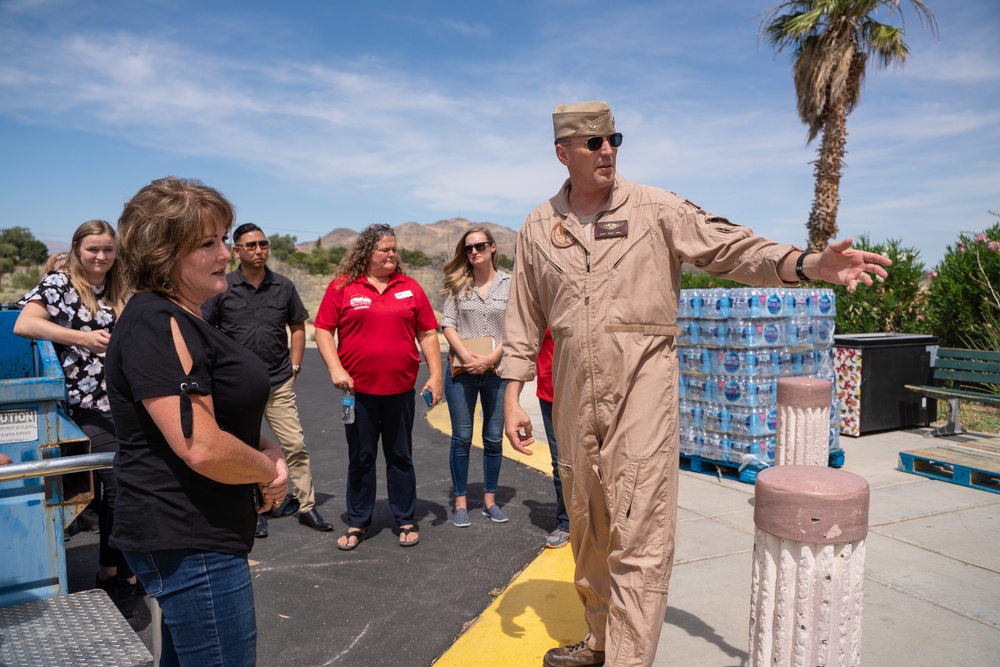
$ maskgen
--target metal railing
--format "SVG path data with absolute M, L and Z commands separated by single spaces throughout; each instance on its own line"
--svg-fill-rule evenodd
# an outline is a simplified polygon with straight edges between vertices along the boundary
M 96 453 L 53 458 L 0 466 L 0 482 L 39 477 L 54 476 L 113 467 L 115 453 Z

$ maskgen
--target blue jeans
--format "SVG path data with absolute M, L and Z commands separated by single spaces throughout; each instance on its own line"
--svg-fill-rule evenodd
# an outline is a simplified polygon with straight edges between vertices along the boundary
M 562 484 L 558 468 L 558 454 L 557 443 L 554 433 L 552 419 L 552 403 L 539 398 L 540 407 L 543 419 L 544 427 L 549 446 L 553 473 L 553 480 L 556 498 L 556 515 L 558 522 L 557 528 L 565 531 L 569 531 L 569 519 L 562 489 Z
M 484 421 L 482 435 L 484 454 L 484 493 L 496 493 L 499 475 L 503 458 L 502 449 L 503 427 L 503 397 L 506 381 L 490 371 L 480 375 L 463 373 L 452 379 L 450 365 L 445 370 L 444 391 L 449 408 L 452 430 L 450 453 L 450 464 L 454 493 L 459 497 L 467 495 L 468 471 L 475 410 L 477 398 L 481 400 Z
M 162 613 L 162 642 L 160 667 L 191 666 L 229 667 L 255 664 L 257 635 L 253 594 L 247 556 L 190 550 L 162 550 L 151 552 L 124 552 L 125 557 L 149 596 L 158 600 Z

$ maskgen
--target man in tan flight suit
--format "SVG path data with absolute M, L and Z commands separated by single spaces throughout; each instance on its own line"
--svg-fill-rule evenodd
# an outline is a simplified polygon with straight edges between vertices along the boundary
M 569 507 L 571 544 L 576 562 L 575 583 L 584 605 L 589 634 L 578 644 L 549 650 L 543 662 L 549 667 L 592 665 L 651 665 L 665 614 L 674 547 L 678 470 L 676 316 L 682 260 L 714 274 L 755 286 L 791 284 L 808 278 L 846 284 L 852 292 L 860 281 L 871 286 L 873 275 L 885 278 L 888 258 L 850 248 L 850 239 L 833 243 L 819 255 L 764 239 L 667 191 L 630 182 L 616 174 L 617 147 L 622 143 L 609 108 L 601 101 L 558 106 L 553 116 L 556 156 L 570 174 L 559 193 L 529 215 L 518 235 L 513 283 L 507 308 L 501 376 L 508 380 L 505 396 L 505 431 L 516 450 L 531 455 L 532 424 L 518 402 L 523 383 L 535 378 L 534 362 L 547 325 L 554 335 L 554 427 L 559 449 L 559 467 Z

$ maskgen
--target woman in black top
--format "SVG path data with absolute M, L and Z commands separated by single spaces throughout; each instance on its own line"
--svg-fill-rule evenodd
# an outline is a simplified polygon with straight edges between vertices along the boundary
M 260 437 L 260 422 L 269 392 L 269 376 L 261 360 L 201 319 L 202 301 L 226 289 L 227 235 L 233 219 L 232 206 L 219 192 L 198 182 L 170 177 L 147 184 L 126 205 L 119 222 L 120 257 L 127 281 L 136 293 L 123 311 L 107 354 L 108 391 L 120 443 L 115 469 L 119 485 L 119 509 L 110 542 L 121 549 L 149 595 L 157 599 L 163 612 L 161 665 L 249 665 L 255 662 L 256 628 L 248 558 L 256 525 L 254 491 L 258 489 L 263 512 L 280 503 L 286 494 L 287 469 L 279 447 Z

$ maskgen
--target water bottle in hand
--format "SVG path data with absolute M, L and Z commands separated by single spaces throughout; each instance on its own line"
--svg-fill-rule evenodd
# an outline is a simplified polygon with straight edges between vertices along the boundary
M 342 405 L 342 422 L 345 424 L 353 424 L 355 421 L 355 398 L 353 390 L 344 390 L 341 403 Z

